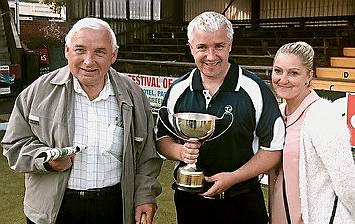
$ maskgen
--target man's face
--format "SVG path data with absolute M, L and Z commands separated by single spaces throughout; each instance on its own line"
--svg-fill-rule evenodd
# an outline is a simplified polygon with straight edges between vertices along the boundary
M 194 58 L 196 65 L 203 75 L 210 77 L 216 77 L 223 76 L 226 74 L 229 67 L 229 63 L 228 60 L 232 45 L 232 41 L 227 37 L 227 33 L 226 29 L 220 29 L 214 32 L 208 32 L 196 29 L 193 29 L 192 36 L 189 44 L 191 52 Z
M 106 75 L 110 67 L 115 61 L 117 57 L 118 48 L 113 51 L 111 41 L 109 37 L 109 33 L 105 30 L 86 29 L 82 29 L 74 34 L 71 41 L 69 46 L 66 44 L 65 51 L 65 56 L 68 61 L 71 73 L 79 80 L 80 84 L 84 87 L 97 87 L 101 88 L 104 86 L 105 80 Z

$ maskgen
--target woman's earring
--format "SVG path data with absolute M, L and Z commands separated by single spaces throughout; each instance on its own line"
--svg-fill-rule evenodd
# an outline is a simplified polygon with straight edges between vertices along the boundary
M 308 82 L 306 82 L 305 84 L 307 87 L 308 83 Z

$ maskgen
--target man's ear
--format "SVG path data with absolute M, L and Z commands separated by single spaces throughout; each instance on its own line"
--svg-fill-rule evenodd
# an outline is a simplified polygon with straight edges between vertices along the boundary
M 118 48 L 116 48 L 114 52 L 112 54 L 111 64 L 114 64 L 118 56 Z
M 192 46 L 188 41 L 187 45 L 188 45 L 190 49 L 191 55 L 194 55 L 193 48 Z
M 66 45 L 65 44 L 64 50 L 65 58 L 68 59 L 69 47 Z

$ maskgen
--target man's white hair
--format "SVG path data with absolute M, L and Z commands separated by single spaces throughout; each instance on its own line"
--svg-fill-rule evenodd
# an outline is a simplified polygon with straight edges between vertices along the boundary
M 83 18 L 76 22 L 65 37 L 65 41 L 66 45 L 70 45 L 73 35 L 77 32 L 83 29 L 106 30 L 109 34 L 113 51 L 114 51 L 118 48 L 116 36 L 115 34 L 107 22 L 97 18 Z
M 189 24 L 187 29 L 187 33 L 188 41 L 190 42 L 192 37 L 192 33 L 194 29 L 196 29 L 209 32 L 214 32 L 220 29 L 225 28 L 227 32 L 227 35 L 228 39 L 232 40 L 233 38 L 234 31 L 232 25 L 232 23 L 223 15 L 219 13 L 211 11 L 207 11 L 200 14 L 193 19 Z

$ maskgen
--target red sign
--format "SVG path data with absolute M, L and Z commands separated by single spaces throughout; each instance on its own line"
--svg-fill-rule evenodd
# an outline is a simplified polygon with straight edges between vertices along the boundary
M 40 64 L 44 64 L 48 65 L 49 63 L 49 58 L 48 49 L 46 48 L 42 48 L 40 49 L 36 49 L 36 50 L 40 55 Z
M 355 94 L 349 93 L 347 95 L 347 123 L 350 131 L 351 137 L 350 141 L 351 145 L 351 146 L 355 147 Z

